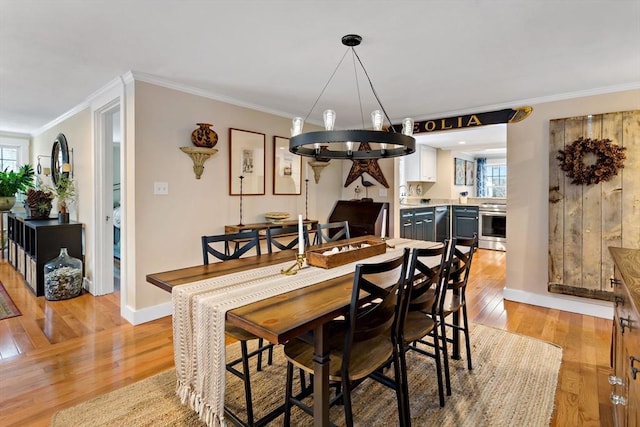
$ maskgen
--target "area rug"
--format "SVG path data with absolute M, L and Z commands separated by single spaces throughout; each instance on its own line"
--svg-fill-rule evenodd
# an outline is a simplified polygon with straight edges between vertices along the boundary
M 0 283 L 0 320 L 13 317 L 20 316 L 21 313 L 14 303 L 1 282 Z
M 474 369 L 468 372 L 465 359 L 451 361 L 452 396 L 447 397 L 445 408 L 439 408 L 433 359 L 412 352 L 408 354 L 412 425 L 465 426 L 548 426 L 552 413 L 562 351 L 560 347 L 527 337 L 480 325 L 472 325 L 471 339 Z M 176 376 L 173 369 L 57 413 L 53 416 L 52 427 L 84 426 L 204 426 L 192 411 L 180 404 L 175 395 Z M 373 381 L 367 381 L 354 390 L 353 399 L 355 426 L 392 426 L 398 424 L 397 406 L 394 392 Z M 283 402 L 285 369 L 286 363 L 280 347 L 276 349 L 274 364 L 259 372 L 252 373 L 252 389 L 254 393 L 254 410 L 257 417 Z M 236 378 L 228 374 L 226 405 L 241 414 L 244 403 L 242 383 Z M 312 426 L 312 419 L 294 407 L 291 426 Z M 338 425 L 345 425 L 342 407 L 338 406 L 331 409 L 330 419 Z M 226 348 L 229 359 L 240 352 L 237 343 Z M 270 424 L 282 426 L 282 415 Z

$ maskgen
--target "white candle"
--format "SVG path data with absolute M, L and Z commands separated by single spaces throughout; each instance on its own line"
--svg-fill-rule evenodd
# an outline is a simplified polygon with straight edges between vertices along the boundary
M 387 213 L 387 209 L 383 209 L 382 226 L 381 237 L 383 240 L 386 236 L 386 229 Z
M 305 254 L 304 253 L 304 248 L 305 244 L 303 234 L 303 219 L 301 214 L 299 214 L 298 217 L 298 239 L 299 243 L 298 244 L 299 248 L 298 253 L 301 255 Z

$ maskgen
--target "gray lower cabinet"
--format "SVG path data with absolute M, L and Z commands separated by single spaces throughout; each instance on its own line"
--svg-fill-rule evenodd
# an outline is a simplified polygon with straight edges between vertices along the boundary
M 450 236 L 450 206 L 436 206 L 434 210 L 435 210 L 435 241 L 442 242 L 446 238 L 448 239 Z
M 435 223 L 435 211 L 433 207 L 427 207 L 425 208 L 401 209 L 401 219 L 400 223 L 401 227 L 400 233 L 400 237 L 418 240 L 434 241 L 435 237 L 435 232 L 436 228 Z
M 471 206 L 455 205 L 451 208 L 453 209 L 452 226 L 453 228 L 452 233 L 453 237 L 467 237 L 465 238 L 473 237 L 474 233 L 478 234 L 478 228 L 479 210 L 477 206 Z

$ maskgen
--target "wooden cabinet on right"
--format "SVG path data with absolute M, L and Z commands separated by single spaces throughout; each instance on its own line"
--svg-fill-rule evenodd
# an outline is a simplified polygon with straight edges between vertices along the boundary
M 615 304 L 613 330 L 612 353 L 613 375 L 608 379 L 612 386 L 610 397 L 614 407 L 614 425 L 621 427 L 635 427 L 640 425 L 640 316 L 639 312 L 640 306 L 640 249 L 609 248 L 615 267 L 615 277 L 612 281 L 615 295 Z
M 437 153 L 435 148 L 421 144 L 416 147 L 416 152 L 406 157 L 405 181 L 424 182 L 436 182 L 437 174 Z

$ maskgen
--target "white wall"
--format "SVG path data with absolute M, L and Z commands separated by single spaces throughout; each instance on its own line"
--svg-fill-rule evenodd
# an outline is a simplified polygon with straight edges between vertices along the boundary
M 238 178 L 229 176 L 229 128 L 233 128 L 264 133 L 266 137 L 266 169 L 265 196 L 243 196 L 243 223 L 263 222 L 265 211 L 287 211 L 293 219 L 298 213 L 305 215 L 305 200 L 304 187 L 301 195 L 273 196 L 273 136 L 289 136 L 291 123 L 289 119 L 142 82 L 135 82 L 135 137 L 125 143 L 133 150 L 135 168 L 130 169 L 126 184 L 135 206 L 135 225 L 126 230 L 135 242 L 135 252 L 127 256 L 130 265 L 134 266 L 133 282 L 136 290 L 134 307 L 138 309 L 166 302 L 170 299 L 167 293 L 146 282 L 145 278 L 147 274 L 200 264 L 202 260 L 200 238 L 204 234 L 224 233 L 224 225 L 239 223 L 239 196 L 229 196 L 229 179 Z M 319 184 L 315 184 L 312 171 L 309 172 L 309 216 L 324 221 L 341 193 L 339 162 L 332 162 L 323 172 Z M 179 150 L 179 146 L 191 146 L 190 135 L 198 122 L 211 123 L 219 138 L 216 147 L 219 151 L 204 164 L 205 169 L 200 180 L 195 179 L 192 160 Z M 169 194 L 165 196 L 153 195 L 153 184 L 157 181 L 168 182 Z
M 583 299 L 547 293 L 548 275 L 548 188 L 549 164 L 549 120 L 569 117 L 640 109 L 640 90 L 627 91 L 534 105 L 532 115 L 520 123 L 510 124 L 507 129 L 508 193 L 508 216 L 507 239 L 509 247 L 507 254 L 507 283 L 505 291 L 505 298 L 548 306 L 557 305 L 557 308 L 573 311 L 574 304 L 591 303 L 592 300 Z M 594 301 L 593 314 L 597 314 L 599 303 Z

